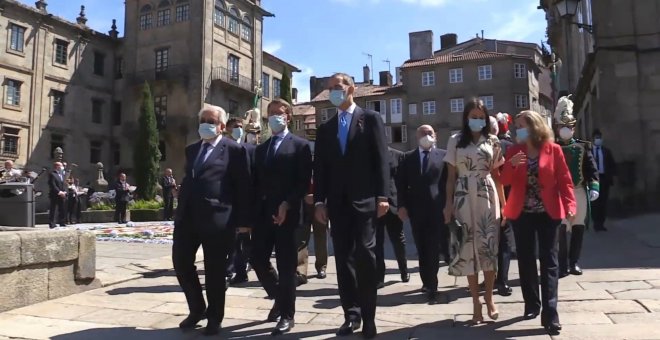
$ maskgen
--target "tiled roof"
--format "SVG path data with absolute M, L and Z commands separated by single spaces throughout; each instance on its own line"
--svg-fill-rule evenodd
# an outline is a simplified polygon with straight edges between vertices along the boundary
M 397 93 L 403 89 L 401 84 L 390 86 L 386 86 L 374 85 L 363 83 L 356 83 L 356 89 L 354 94 L 354 98 L 383 95 L 388 94 L 392 94 Z M 320 93 L 314 98 L 310 102 L 316 102 L 329 100 L 329 91 L 326 89 Z
M 293 116 L 304 116 L 315 115 L 315 107 L 311 105 L 307 104 L 299 104 L 293 106 Z
M 292 72 L 301 72 L 301 70 L 294 65 L 291 64 L 274 55 L 269 53 L 265 51 L 263 51 L 263 55 L 272 59 L 273 61 L 278 62 L 287 66 L 291 71 Z
M 470 51 L 470 52 L 451 54 L 446 54 L 435 56 L 436 57 L 420 60 L 407 60 L 401 67 L 406 68 L 453 63 L 455 62 L 474 61 L 510 58 L 514 58 L 531 59 L 531 57 L 522 55 L 480 51 Z

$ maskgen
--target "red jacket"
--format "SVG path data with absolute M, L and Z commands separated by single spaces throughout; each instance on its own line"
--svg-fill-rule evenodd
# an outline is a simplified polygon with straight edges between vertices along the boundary
M 546 142 L 539 151 L 539 171 L 538 178 L 541 191 L 541 198 L 547 213 L 554 219 L 564 219 L 569 211 L 575 215 L 577 206 L 573 190 L 574 189 L 569 170 L 566 164 L 562 149 L 558 144 L 551 142 Z M 504 216 L 508 219 L 515 220 L 521 215 L 525 201 L 528 177 L 526 164 L 515 167 L 511 165 L 510 159 L 520 151 L 527 154 L 527 146 L 518 144 L 508 148 L 505 163 L 502 168 L 501 181 L 504 186 L 511 186 L 504 210 Z

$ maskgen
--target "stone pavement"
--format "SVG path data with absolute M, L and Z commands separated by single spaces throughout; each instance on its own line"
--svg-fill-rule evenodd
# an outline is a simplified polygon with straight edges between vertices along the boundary
M 177 329 L 177 324 L 187 313 L 187 306 L 168 262 L 169 246 L 99 243 L 99 269 L 107 279 L 115 279 L 118 283 L 99 289 L 10 311 L 0 314 L 0 338 L 43 339 L 204 339 L 199 330 L 184 333 Z M 585 269 L 584 276 L 570 276 L 560 281 L 559 310 L 564 331 L 553 339 L 660 339 L 660 232 L 657 228 L 660 216 L 650 215 L 611 223 L 609 233 L 588 233 L 582 264 Z M 417 261 L 408 261 L 414 273 L 409 283 L 400 283 L 395 261 L 389 260 L 387 286 L 379 291 L 377 323 L 380 339 L 551 339 L 541 328 L 539 320 L 521 321 L 522 297 L 517 284 L 516 263 L 512 264 L 511 276 L 514 293 L 511 297 L 495 297 L 501 315 L 498 321 L 472 327 L 467 324 L 472 312 L 471 301 L 465 289 L 465 279 L 459 278 L 457 284 L 446 273 L 446 267 L 441 268 L 440 281 L 443 304 L 428 306 L 419 292 L 421 282 L 417 273 Z M 312 279 L 298 289 L 296 324 L 293 332 L 281 339 L 326 339 L 334 337 L 334 331 L 344 321 L 337 293 L 333 258 L 325 280 Z M 219 339 L 270 338 L 269 331 L 275 324 L 263 322 L 272 304 L 250 272 L 250 282 L 242 287 L 228 289 L 226 316 Z M 134 275 L 136 279 L 126 278 L 126 274 Z

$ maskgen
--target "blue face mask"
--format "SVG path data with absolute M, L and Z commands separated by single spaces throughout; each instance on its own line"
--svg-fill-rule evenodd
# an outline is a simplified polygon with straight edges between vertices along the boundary
M 468 124 L 472 132 L 479 132 L 483 130 L 483 129 L 486 125 L 486 123 L 484 119 L 474 119 L 470 118 L 469 120 L 468 118 Z
M 285 116 L 277 115 L 273 115 L 268 117 L 268 120 L 269 126 L 273 133 L 275 134 L 279 133 L 285 129 L 287 125 L 286 118 Z
M 528 130 L 527 128 L 518 128 L 516 131 L 516 138 L 519 143 L 525 143 L 529 137 Z
M 198 131 L 201 139 L 212 139 L 216 137 L 217 135 L 217 126 L 213 124 L 207 123 L 201 123 L 199 126 Z
M 344 91 L 342 90 L 331 90 L 330 92 L 329 99 L 332 104 L 337 107 L 344 103 L 346 99 L 346 95 Z
M 232 129 L 232 138 L 237 141 L 239 142 L 243 135 L 243 128 L 239 127 L 237 127 Z

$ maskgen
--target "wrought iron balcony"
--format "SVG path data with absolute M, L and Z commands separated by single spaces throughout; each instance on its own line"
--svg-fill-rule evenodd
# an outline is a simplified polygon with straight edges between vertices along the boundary
M 225 83 L 230 84 L 237 87 L 248 91 L 252 93 L 254 92 L 254 85 L 251 78 L 246 77 L 239 74 L 231 71 L 224 67 L 216 67 L 212 69 L 211 80 L 214 81 L 221 81 Z
M 189 65 L 183 64 L 181 65 L 168 65 L 167 67 L 158 69 L 154 68 L 135 72 L 127 77 L 132 84 L 140 84 L 140 83 L 156 81 L 180 81 L 187 83 L 189 76 Z

